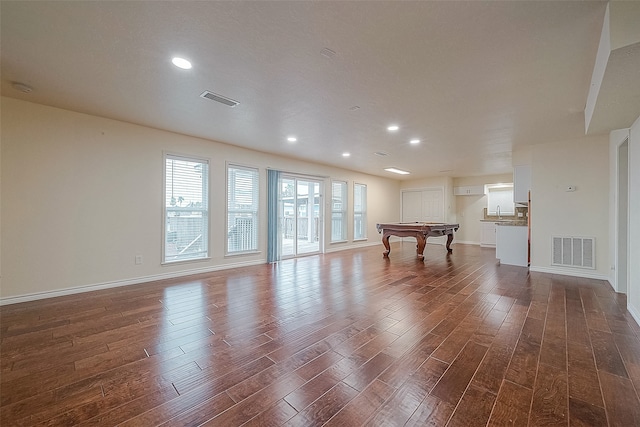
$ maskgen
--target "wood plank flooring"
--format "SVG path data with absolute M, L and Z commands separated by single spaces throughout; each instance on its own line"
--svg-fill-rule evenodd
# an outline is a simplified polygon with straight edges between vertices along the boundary
M 427 245 L 424 263 L 416 260 L 414 243 L 393 243 L 389 260 L 382 257 L 382 245 L 245 268 L 0 307 L 1 360 L 0 419 L 1 426 L 198 426 L 426 426 L 640 426 L 640 329 L 626 310 L 625 295 L 615 294 L 606 282 L 530 272 L 525 268 L 496 265 L 493 250 L 458 244 L 449 256 L 441 245 Z

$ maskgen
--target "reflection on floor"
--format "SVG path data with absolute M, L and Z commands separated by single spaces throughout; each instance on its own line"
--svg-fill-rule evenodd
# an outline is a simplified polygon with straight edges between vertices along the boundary
M 530 272 L 525 268 L 496 265 L 494 250 L 459 244 L 449 256 L 441 245 L 427 245 L 424 263 L 415 259 L 415 243 L 394 243 L 390 259 L 382 258 L 383 245 L 287 260 L 281 262 L 0 307 L 1 322 L 1 426 L 36 425 L 210 426 L 269 425 L 315 426 L 404 425 L 425 426 L 547 425 L 634 426 L 640 421 L 640 329 L 626 310 L 625 297 L 614 293 L 606 282 Z

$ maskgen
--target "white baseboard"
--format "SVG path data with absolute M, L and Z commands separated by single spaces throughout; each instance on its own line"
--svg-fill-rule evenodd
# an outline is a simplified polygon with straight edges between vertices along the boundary
M 325 253 L 339 252 L 339 251 L 355 249 L 366 247 L 375 246 L 379 245 L 383 248 L 381 241 L 368 242 L 363 243 L 362 241 L 356 244 L 334 244 L 330 246 L 325 248 Z
M 640 326 L 640 311 L 638 310 L 629 303 L 627 304 L 627 308 L 629 312 L 636 322 L 636 324 Z
M 146 276 L 129 279 L 78 286 L 51 291 L 39 292 L 8 297 L 0 297 L 0 306 L 56 297 L 99 290 L 145 283 L 159 280 L 168 279 L 229 269 L 263 264 L 267 263 L 266 259 L 260 259 L 246 262 L 242 262 L 213 266 L 214 267 L 197 268 L 175 272 Z M 383 248 L 381 241 L 377 240 L 376 241 L 358 242 L 357 244 L 339 245 L 325 249 L 327 253 L 378 245 Z
M 0 306 L 56 297 L 99 290 L 145 283 L 160 280 L 169 279 L 235 268 L 251 266 L 254 265 L 265 264 L 267 260 L 255 260 L 230 264 L 218 265 L 213 267 L 197 268 L 175 272 L 139 277 L 135 278 L 74 287 L 51 291 L 40 292 L 9 297 L 0 298 Z
M 589 270 L 581 270 L 565 268 L 557 267 L 548 267 L 530 266 L 529 269 L 532 272 L 538 272 L 554 274 L 593 279 L 608 281 L 609 277 L 605 275 L 601 275 L 596 273 Z

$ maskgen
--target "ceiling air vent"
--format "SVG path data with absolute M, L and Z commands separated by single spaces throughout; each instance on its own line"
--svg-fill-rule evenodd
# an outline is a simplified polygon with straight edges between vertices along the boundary
M 200 97 L 215 101 L 221 103 L 230 107 L 234 107 L 238 105 L 239 103 L 240 102 L 234 100 L 212 92 L 208 91 L 204 91 L 200 96 Z

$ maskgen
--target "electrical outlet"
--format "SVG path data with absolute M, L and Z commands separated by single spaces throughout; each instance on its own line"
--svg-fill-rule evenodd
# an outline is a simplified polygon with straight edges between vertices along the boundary
M 136 265 L 140 265 L 143 264 L 143 259 L 142 255 L 136 255 L 135 258 L 135 263 Z

